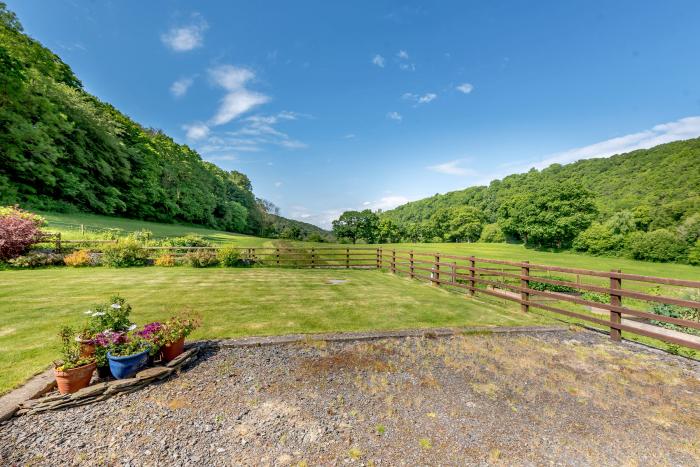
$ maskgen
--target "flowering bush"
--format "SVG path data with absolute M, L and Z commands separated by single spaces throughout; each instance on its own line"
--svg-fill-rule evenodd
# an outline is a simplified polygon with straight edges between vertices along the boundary
M 156 266 L 167 267 L 171 267 L 176 266 L 176 262 L 175 257 L 171 254 L 164 254 L 155 259 L 154 263 Z
M 224 247 L 219 250 L 217 254 L 218 260 L 222 267 L 235 267 L 245 265 L 241 257 L 240 250 L 229 247 Z
M 55 361 L 54 364 L 55 368 L 60 371 L 64 371 L 79 367 L 93 362 L 95 359 L 91 357 L 81 357 L 81 350 L 79 342 L 76 341 L 74 330 L 70 327 L 63 327 L 60 332 L 59 335 L 62 341 L 62 346 L 61 350 L 62 356 L 62 360 Z
M 127 239 L 114 244 L 109 244 L 104 248 L 102 260 L 105 265 L 113 267 L 120 267 L 143 266 L 147 264 L 148 260 L 148 251 L 141 246 L 138 241 L 131 239 Z
M 83 267 L 96 265 L 97 263 L 95 256 L 91 252 L 90 250 L 82 249 L 65 256 L 63 260 L 65 264 L 71 267 Z
M 60 265 L 64 264 L 64 259 L 62 255 L 53 253 L 47 253 L 31 252 L 25 255 L 20 256 L 9 261 L 9 262 L 13 267 L 24 268 L 31 268 L 55 265 Z
M 206 250 L 198 250 L 191 252 L 187 253 L 184 258 L 186 263 L 193 267 L 198 268 L 202 268 L 214 266 L 218 265 L 218 259 L 216 253 L 212 251 Z
M 33 244 L 38 242 L 41 238 L 40 227 L 46 222 L 41 217 L 15 207 L 0 207 L 0 260 L 8 260 L 20 256 Z
M 211 246 L 211 243 L 200 236 L 193 234 L 187 234 L 189 235 L 178 237 L 168 238 L 162 241 L 163 246 L 184 247 L 207 247 Z

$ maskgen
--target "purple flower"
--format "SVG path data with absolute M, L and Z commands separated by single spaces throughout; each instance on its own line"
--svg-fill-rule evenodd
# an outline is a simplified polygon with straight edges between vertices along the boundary
M 162 324 L 158 322 L 153 322 L 144 326 L 142 330 L 137 333 L 140 337 L 147 339 L 151 338 L 161 330 Z

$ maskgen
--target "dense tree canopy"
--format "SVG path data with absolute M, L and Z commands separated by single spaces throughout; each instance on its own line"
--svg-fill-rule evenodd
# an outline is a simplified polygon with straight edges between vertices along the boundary
M 144 128 L 108 104 L 87 93 L 68 65 L 38 42 L 25 35 L 17 17 L 0 1 L 0 205 L 18 203 L 38 209 L 61 211 L 76 210 L 166 222 L 182 222 L 200 224 L 231 231 L 275 236 L 281 229 L 281 220 L 253 195 L 251 181 L 241 172 L 224 170 L 206 161 L 188 146 L 179 144 L 159 130 Z M 304 233 L 325 231 L 302 223 L 296 223 Z

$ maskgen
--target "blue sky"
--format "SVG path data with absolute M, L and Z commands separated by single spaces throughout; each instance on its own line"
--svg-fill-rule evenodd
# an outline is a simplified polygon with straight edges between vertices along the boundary
M 343 209 L 390 208 L 406 201 L 484 183 L 507 174 L 587 157 L 604 156 L 674 140 L 700 136 L 700 3 L 694 0 L 654 1 L 451 1 L 431 2 L 357 1 L 300 1 L 256 2 L 8 0 L 8 7 L 17 13 L 27 32 L 60 55 L 74 70 L 87 89 L 145 126 L 160 128 L 225 169 L 237 169 L 251 176 L 256 194 L 277 204 L 285 215 L 327 227 Z

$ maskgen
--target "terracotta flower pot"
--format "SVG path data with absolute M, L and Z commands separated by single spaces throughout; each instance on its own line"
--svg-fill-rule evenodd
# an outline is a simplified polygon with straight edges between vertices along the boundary
M 58 389 L 61 394 L 66 394 L 73 393 L 89 385 L 93 373 L 96 367 L 96 363 L 94 362 L 89 364 L 63 371 L 55 370 L 55 378 L 57 383 Z
M 184 344 L 185 338 L 181 337 L 180 339 L 170 344 L 164 345 L 161 350 L 162 354 L 162 357 L 165 362 L 168 362 L 174 359 L 181 354 L 184 350 Z
M 81 358 L 89 358 L 94 357 L 95 353 L 95 343 L 91 340 L 80 340 L 80 354 Z

